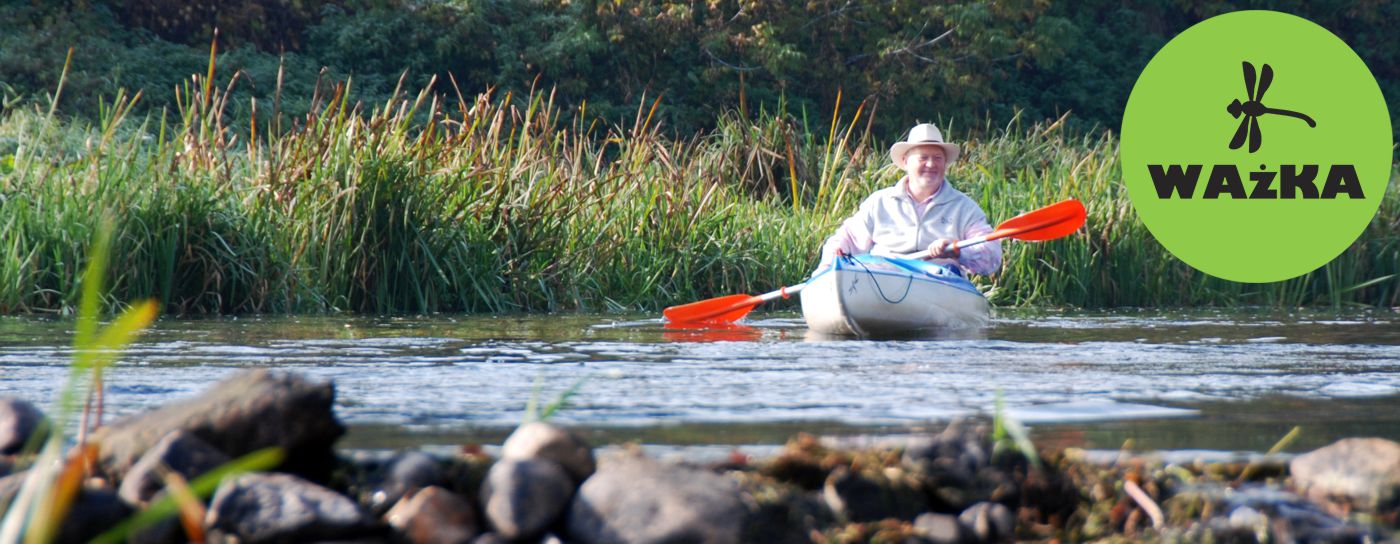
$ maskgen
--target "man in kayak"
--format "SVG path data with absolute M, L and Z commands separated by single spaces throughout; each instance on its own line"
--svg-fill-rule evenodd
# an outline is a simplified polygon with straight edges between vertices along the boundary
M 947 166 L 959 157 L 959 145 L 945 142 L 939 129 L 934 124 L 918 124 L 911 129 L 905 141 L 894 143 L 889 152 L 890 159 L 907 174 L 893 186 L 875 192 L 862 203 L 856 213 L 845 221 L 823 245 L 820 270 L 831 264 L 837 256 L 867 253 L 888 256 L 921 252 L 934 263 L 953 264 L 972 272 L 985 275 L 994 273 L 1001 265 L 1002 252 L 999 241 L 992 241 L 957 250 L 954 245 L 957 241 L 993 232 L 983 211 L 977 203 L 950 185 L 945 177 Z

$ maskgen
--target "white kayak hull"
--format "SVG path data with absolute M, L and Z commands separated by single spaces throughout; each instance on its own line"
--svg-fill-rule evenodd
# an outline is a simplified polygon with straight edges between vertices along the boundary
M 984 296 L 959 273 L 947 267 L 920 261 L 861 255 L 841 259 L 809 280 L 801 292 L 803 314 L 810 330 L 821 334 L 865 337 L 896 336 L 985 327 L 989 321 L 989 305 Z

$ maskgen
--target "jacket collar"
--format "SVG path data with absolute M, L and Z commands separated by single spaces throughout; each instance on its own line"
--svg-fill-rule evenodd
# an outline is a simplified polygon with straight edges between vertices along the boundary
M 944 182 L 940 187 L 930 198 L 929 202 L 933 204 L 937 204 L 946 202 L 954 196 L 957 192 L 951 185 L 951 181 L 945 177 Z M 915 204 L 919 204 L 912 196 L 909 192 L 907 186 L 907 176 L 900 179 L 896 184 L 894 193 L 897 198 L 901 198 Z

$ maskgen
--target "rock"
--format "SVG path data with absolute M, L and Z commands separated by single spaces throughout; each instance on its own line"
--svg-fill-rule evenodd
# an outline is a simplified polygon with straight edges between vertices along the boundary
M 1366 526 L 1352 523 L 1329 514 L 1321 507 L 1291 492 L 1270 486 L 1250 484 L 1237 487 L 1228 487 L 1219 483 L 1200 483 L 1183 489 L 1165 502 L 1169 526 L 1188 526 L 1194 529 L 1181 537 L 1186 541 L 1249 542 L 1259 541 L 1276 542 L 1352 542 L 1383 541 L 1384 537 Z
M 959 477 L 963 480 L 971 479 L 974 474 L 991 463 L 990 444 L 985 428 L 960 421 L 955 421 L 935 436 L 911 439 L 906 446 L 903 455 L 903 461 L 909 465 L 951 474 Z
M 508 541 L 499 535 L 493 532 L 487 532 L 480 535 L 472 541 L 472 544 L 506 544 Z
M 376 525 L 353 501 L 326 488 L 289 474 L 244 474 L 224 481 L 217 490 L 206 515 L 205 524 L 212 536 L 235 539 L 239 542 L 278 543 L 295 543 L 371 536 Z
M 673 542 L 704 543 L 730 543 L 739 541 L 748 514 L 735 482 L 719 475 L 678 466 L 665 466 L 645 457 L 623 454 L 602 459 L 594 475 L 583 483 L 569 510 L 567 535 L 572 543 L 650 543 Z
M 948 514 L 932 513 L 925 513 L 918 516 L 914 522 L 914 527 L 927 542 L 934 544 L 960 544 L 972 541 L 972 536 L 969 530 L 960 523 L 957 517 Z
M 370 505 L 376 514 L 382 513 L 405 497 L 430 486 L 443 486 L 446 482 L 446 475 L 439 463 L 432 457 L 424 453 L 416 451 L 409 451 L 398 456 L 388 462 L 383 470 L 379 481 L 374 485 L 375 489 L 370 498 Z
M 1015 540 L 1015 518 L 1010 509 L 1000 503 L 980 502 L 962 512 L 958 517 L 959 522 L 970 530 L 975 541 L 984 543 L 1005 542 L 1011 542 Z
M 474 508 L 467 500 L 440 487 L 430 486 L 413 493 L 396 504 L 386 516 L 386 520 L 404 541 L 414 544 L 467 544 L 481 531 Z
M 333 416 L 334 387 L 328 383 L 316 383 L 294 374 L 260 369 L 239 373 L 216 384 L 199 397 L 170 404 L 156 410 L 122 420 L 95 433 L 93 440 L 103 446 L 98 461 L 109 476 L 120 480 L 141 455 L 170 433 L 179 430 L 201 439 L 233 458 L 261 449 L 275 446 L 283 448 L 286 457 L 280 469 L 324 482 L 335 464 L 331 446 L 346 430 Z
M 539 536 L 566 510 L 574 493 L 574 485 L 568 473 L 560 466 L 550 461 L 539 459 L 502 459 L 492 466 L 481 489 L 481 499 L 487 520 L 499 535 L 511 541 Z
M 1289 464 L 1294 486 L 1307 498 L 1341 512 L 1354 508 L 1372 512 L 1400 506 L 1400 443 L 1378 438 L 1348 438 L 1296 458 Z
M 892 480 L 884 472 L 865 474 L 854 471 L 845 466 L 840 466 L 832 471 L 823 487 L 822 498 L 833 512 L 852 522 L 870 522 L 891 518 L 911 520 L 919 513 L 927 510 L 926 500 L 920 491 Z M 896 473 L 899 469 L 890 469 Z
M 582 482 L 594 473 L 596 465 L 591 447 L 580 437 L 571 431 L 544 422 L 536 422 L 519 426 L 504 442 L 501 455 L 503 459 L 545 459 L 555 462 L 563 468 L 574 478 L 575 482 Z
M 127 536 L 126 544 L 184 544 L 190 541 L 178 515 L 165 518 L 148 526 L 133 531 Z
M 183 477 L 187 482 L 229 461 L 229 457 L 209 444 L 183 431 L 176 431 L 169 434 L 143 455 L 128 471 L 118 490 L 118 495 L 132 505 L 143 505 L 165 487 L 164 479 L 157 468 L 163 466 Z
M 86 543 L 131 516 L 134 511 L 110 490 L 98 488 L 83 488 L 64 519 L 54 543 L 62 544 L 71 543 L 75 544 Z
M 991 494 L 1003 485 L 1006 479 L 1001 470 L 992 465 L 991 446 L 985 426 L 959 421 L 951 424 L 937 435 L 912 439 L 905 445 L 902 462 L 918 473 L 924 488 L 929 490 L 928 495 L 930 510 L 944 512 L 962 511 L 978 500 L 991 500 Z
M 0 399 L 0 454 L 7 455 L 13 455 L 18 453 L 44 421 L 44 414 L 30 402 L 18 398 L 6 397 Z

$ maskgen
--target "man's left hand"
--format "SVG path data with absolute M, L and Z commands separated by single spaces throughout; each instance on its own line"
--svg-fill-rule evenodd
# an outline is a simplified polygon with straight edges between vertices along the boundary
M 930 258 L 939 259 L 939 258 L 948 259 L 955 259 L 959 257 L 960 252 L 955 245 L 958 240 L 943 239 L 941 238 L 936 240 L 929 246 L 928 253 Z

